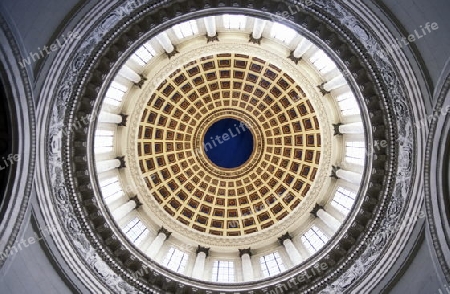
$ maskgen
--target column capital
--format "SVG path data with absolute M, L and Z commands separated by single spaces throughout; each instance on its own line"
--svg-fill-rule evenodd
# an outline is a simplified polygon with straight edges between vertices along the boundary
M 314 215 L 316 217 L 317 217 L 317 213 L 320 209 L 324 210 L 324 207 L 316 203 L 315 207 L 313 209 L 310 213 Z
M 119 169 L 127 167 L 126 166 L 125 156 L 120 156 L 115 158 L 120 161 L 120 166 L 118 167 Z
M 119 123 L 118 126 L 125 126 L 127 125 L 127 121 L 128 115 L 122 114 L 118 114 L 121 116 L 122 120 L 123 121 Z
M 337 171 L 341 169 L 339 166 L 332 166 L 332 169 L 330 177 L 337 179 L 339 179 L 339 177 L 337 175 Z
M 158 234 L 163 233 L 166 237 L 167 240 L 171 235 L 171 232 L 166 229 L 163 227 L 161 227 L 158 232 Z
M 249 39 L 249 43 L 251 43 L 261 45 L 262 36 L 259 38 L 258 39 L 253 36 L 253 32 L 251 33 L 250 34 Z
M 332 125 L 334 128 L 334 136 L 340 135 L 344 135 L 340 132 L 340 126 L 344 125 L 342 124 L 344 123 L 339 123 L 335 124 L 332 124 Z
M 281 245 L 284 245 L 283 242 L 284 244 L 284 241 L 288 240 L 292 240 L 292 236 L 288 233 L 290 232 L 286 232 L 285 234 L 278 238 L 279 241 Z
M 140 74 L 139 75 L 140 79 L 139 82 L 133 84 L 138 87 L 140 88 L 138 89 L 142 89 L 143 86 L 147 80 L 147 79 L 144 75 Z
M 199 245 L 198 246 L 198 247 L 196 251 L 196 253 L 197 255 L 202 252 L 206 254 L 206 257 L 208 257 L 210 248 L 203 247 Z
M 329 91 L 324 88 L 324 87 L 326 83 L 326 82 L 322 83 L 321 85 L 317 86 L 320 91 L 321 91 L 322 95 L 324 95 L 324 96 L 330 93 Z
M 216 34 L 214 36 L 210 36 L 207 34 L 206 33 L 207 43 L 208 43 L 216 41 L 220 41 L 218 35 L 217 31 Z
M 295 51 L 291 51 L 289 56 L 287 57 L 291 60 L 297 65 L 298 65 L 298 64 L 302 59 L 302 57 L 295 57 Z
M 175 46 L 173 46 L 174 48 L 171 52 L 167 52 L 166 50 L 166 54 L 169 59 L 170 59 L 175 56 L 175 55 L 179 53 L 179 52 Z
M 136 209 L 137 209 L 143 205 L 139 200 L 137 195 L 133 196 L 135 197 L 130 198 L 130 200 L 134 201 L 136 205 Z
M 251 249 L 249 248 L 247 249 L 239 249 L 239 257 L 241 257 L 246 254 L 249 254 L 250 258 L 253 254 L 251 253 Z

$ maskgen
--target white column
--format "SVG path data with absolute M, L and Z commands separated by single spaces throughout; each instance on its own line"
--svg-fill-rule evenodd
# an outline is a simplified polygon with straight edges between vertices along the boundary
M 123 65 L 121 69 L 118 71 L 119 75 L 128 80 L 134 83 L 139 83 L 141 79 L 141 78 L 138 73 L 137 73 L 127 65 Z
M 337 67 L 331 70 L 331 71 L 324 74 L 323 75 L 324 79 L 328 81 L 333 79 L 337 77 L 342 74 L 340 70 Z
M 350 183 L 352 183 L 358 185 L 360 184 L 362 179 L 362 175 L 354 172 L 348 171 L 341 169 L 340 169 L 336 171 L 336 175 L 337 177 Z
M 202 251 L 197 253 L 196 259 L 192 275 L 193 278 L 201 280 L 203 278 L 205 267 L 206 258 L 207 256 L 205 252 Z
M 153 241 L 147 249 L 146 252 L 148 257 L 153 258 L 158 254 L 161 249 L 163 245 L 165 240 L 167 239 L 167 235 L 163 232 L 159 232 L 155 239 Z
M 258 18 L 256 19 L 255 20 L 252 35 L 253 38 L 257 40 L 259 40 L 262 36 L 262 34 L 264 30 L 266 23 L 266 21 Z
M 297 249 L 291 239 L 287 239 L 283 241 L 283 244 L 290 259 L 294 265 L 294 266 L 300 264 L 302 261 L 302 257 Z
M 136 202 L 133 200 L 131 200 L 129 201 L 118 208 L 111 213 L 116 221 L 116 222 L 120 222 L 123 218 L 136 208 Z
M 346 84 L 346 81 L 342 74 L 325 83 L 323 86 L 324 89 L 329 92 L 342 86 Z
M 334 232 L 336 232 L 339 228 L 341 224 L 340 222 L 323 209 L 319 209 L 317 213 L 317 216 Z
M 302 258 L 302 260 L 305 260 L 310 257 L 311 254 L 310 253 L 307 249 L 303 243 L 301 239 L 301 235 L 294 239 L 294 240 L 296 247 L 299 253 Z
M 341 211 L 337 209 L 333 206 L 332 205 L 328 205 L 326 209 L 327 212 L 341 223 L 343 223 L 345 221 L 346 215 L 344 215 Z
M 156 37 L 158 41 L 167 53 L 171 54 L 174 50 L 175 49 L 172 43 L 167 34 L 168 33 L 163 32 Z
M 244 282 L 252 281 L 254 278 L 254 273 L 250 255 L 249 253 L 244 253 L 241 257 L 242 264 L 243 276 Z
M 128 199 L 128 197 L 123 193 L 117 193 L 116 195 L 109 197 L 106 199 L 105 200 L 105 204 L 106 202 L 107 206 L 109 206 L 113 203 L 120 200 L 125 201 L 121 199 L 125 197 Z
M 208 37 L 212 37 L 216 36 L 217 32 L 216 25 L 215 16 L 211 16 L 204 18 L 204 21 L 207 32 Z
M 357 123 L 352 123 L 346 124 L 339 126 L 339 132 L 342 134 L 363 134 L 364 132 L 364 127 L 362 122 L 355 122 Z
M 317 218 L 315 222 L 315 226 L 329 239 L 330 239 L 334 236 L 335 232 L 329 227 L 319 218 Z
M 98 118 L 99 122 L 103 123 L 107 123 L 116 124 L 122 123 L 122 116 L 121 116 L 117 114 L 113 114 L 108 112 L 102 111 L 100 113 Z
M 294 51 L 294 57 L 296 58 L 300 58 L 311 48 L 312 44 L 310 41 L 305 38 L 298 44 L 298 45 L 296 49 Z
M 110 160 L 101 161 L 97 163 L 96 162 L 97 173 L 103 173 L 112 170 L 121 166 L 121 164 L 120 160 L 116 159 L 112 159 Z

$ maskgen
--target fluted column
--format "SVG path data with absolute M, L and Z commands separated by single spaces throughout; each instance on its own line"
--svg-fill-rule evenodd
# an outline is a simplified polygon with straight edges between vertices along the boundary
M 341 224 L 337 219 L 324 210 L 324 207 L 318 204 L 317 204 L 311 212 L 314 216 L 319 218 L 325 225 L 329 230 L 331 234 L 330 233 L 330 238 L 332 234 L 333 234 L 340 228 Z
M 166 33 L 162 33 L 157 36 L 158 43 L 159 42 L 163 48 L 168 54 L 172 53 L 175 49 L 171 41 Z
M 254 272 L 251 260 L 251 256 L 252 256 L 250 248 L 248 249 L 239 249 L 242 265 L 243 274 L 243 278 L 244 282 L 252 281 L 254 278 Z
M 153 258 L 158 254 L 162 247 L 165 241 L 166 240 L 170 237 L 171 233 L 165 229 L 161 228 L 158 233 L 156 237 L 147 249 L 146 252 L 148 257 Z
M 123 65 L 121 69 L 118 71 L 119 75 L 128 80 L 136 84 L 140 82 L 141 80 L 141 76 L 128 66 L 127 65 Z
M 311 48 L 312 44 L 310 41 L 305 38 L 301 40 L 301 41 L 297 46 L 293 53 L 293 56 L 296 58 L 300 58 Z
M 113 218 L 117 221 L 115 222 L 119 222 L 132 211 L 137 207 L 136 202 L 137 201 L 131 200 L 130 200 L 112 212 Z
M 293 265 L 297 265 L 301 263 L 302 262 L 302 258 L 298 250 L 295 246 L 292 241 L 292 238 L 289 233 L 287 233 L 279 238 L 278 238 L 280 243 L 284 246 L 287 253 Z
M 305 246 L 302 241 L 301 238 L 302 235 L 297 236 L 299 237 L 294 238 L 293 242 L 296 247 L 302 258 L 302 260 L 306 260 L 311 255 L 310 253 Z
M 355 123 L 343 124 L 339 125 L 339 132 L 342 134 L 363 134 L 364 132 L 364 127 L 362 122 L 357 122 Z
M 347 83 L 345 79 L 342 75 L 340 75 L 323 84 L 323 89 L 329 92 L 342 86 L 346 84 Z
M 208 37 L 212 37 L 216 36 L 217 33 L 215 16 L 204 17 L 205 28 L 206 26 L 207 35 Z
M 118 124 L 122 123 L 123 119 L 121 115 L 111 113 L 102 111 L 100 113 L 98 118 L 99 122 L 104 123 Z
M 335 175 L 340 179 L 344 180 L 350 183 L 352 183 L 358 185 L 360 184 L 362 179 L 362 175 L 358 173 L 350 171 L 348 171 L 341 169 L 339 169 L 335 171 Z
M 266 21 L 261 19 L 257 18 L 254 23 L 252 35 L 254 39 L 258 40 L 261 39 L 262 35 L 263 32 L 266 24 Z
M 192 277 L 196 279 L 203 279 L 203 277 L 205 269 L 205 265 L 206 259 L 209 253 L 209 248 L 198 246 L 198 248 L 196 252 L 197 254 L 194 267 L 193 270 Z
M 339 221 L 323 209 L 323 207 L 317 211 L 317 217 L 318 217 L 334 232 L 335 232 L 340 228 L 341 224 Z
M 121 161 L 118 159 L 113 159 L 109 160 L 101 161 L 96 164 L 97 172 L 98 173 L 103 173 L 120 167 L 121 165 Z

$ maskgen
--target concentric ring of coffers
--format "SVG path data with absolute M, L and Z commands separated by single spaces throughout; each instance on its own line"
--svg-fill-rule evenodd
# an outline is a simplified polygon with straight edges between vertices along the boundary
M 216 236 L 241 236 L 261 231 L 279 222 L 297 207 L 308 194 L 319 168 L 322 145 L 321 138 L 322 131 L 314 107 L 299 84 L 275 65 L 256 56 L 234 53 L 213 54 L 191 61 L 166 77 L 147 102 L 147 107 L 141 112 L 137 150 L 140 170 L 152 200 L 157 202 L 166 214 L 192 229 Z M 168 256 L 178 256 L 181 265 L 190 256 L 173 236 L 165 258 L 154 256 L 152 245 L 161 233 L 145 213 L 135 211 L 146 199 L 131 198 L 136 191 L 134 185 L 127 185 L 128 180 L 122 169 L 125 165 L 119 155 L 117 146 L 123 135 L 118 127 L 111 124 L 123 124 L 123 110 L 129 108 L 131 97 L 136 97 L 140 87 L 145 87 L 145 76 L 150 66 L 167 57 L 176 58 L 176 54 L 182 54 L 183 44 L 210 34 L 212 20 L 217 31 L 222 30 L 220 39 L 248 36 L 245 31 L 252 27 L 252 39 L 257 40 L 259 34 L 281 48 L 294 48 L 291 64 L 304 63 L 303 68 L 315 73 L 314 82 L 320 81 L 318 91 L 332 99 L 327 105 L 336 111 L 330 115 L 330 121 L 345 122 L 335 128 L 342 137 L 333 145 L 343 151 L 333 155 L 333 161 L 343 164 L 332 173 L 339 173 L 342 179 L 327 190 L 326 211 L 335 224 L 327 224 L 319 218 L 315 223 L 310 221 L 296 230 L 294 238 L 304 260 L 319 250 L 331 238 L 352 208 L 364 168 L 366 147 L 359 107 L 349 85 L 337 66 L 323 51 L 292 29 L 277 23 L 239 15 L 224 15 L 193 20 L 177 25 L 147 42 L 136 51 L 119 71 L 105 96 L 96 131 L 94 148 L 99 182 L 104 200 L 116 221 L 129 240 L 150 256 L 173 270 L 176 264 L 166 260 Z M 202 126 L 194 123 L 207 118 L 210 111 L 219 108 L 245 111 L 260 131 L 261 157 L 259 162 L 260 174 L 241 175 L 232 180 L 220 178 L 220 170 L 202 174 L 200 158 L 194 155 L 204 138 L 192 135 Z M 260 259 L 275 261 L 279 265 L 280 271 L 260 273 L 260 277 L 275 275 L 301 262 L 280 251 L 279 245 L 265 244 L 261 248 Z M 230 275 L 225 282 L 242 281 L 242 277 Z M 232 66 L 240 63 L 245 64 L 241 71 Z M 186 265 L 175 270 L 185 275 Z M 225 254 L 229 266 L 235 261 Z M 250 185 L 266 193 L 255 193 L 256 189 L 251 190 Z M 206 87 L 206 94 L 201 96 L 202 85 Z M 229 65 L 220 71 L 221 62 Z M 200 68 L 199 73 L 190 75 L 196 68 Z M 261 262 L 261 269 L 268 263 Z

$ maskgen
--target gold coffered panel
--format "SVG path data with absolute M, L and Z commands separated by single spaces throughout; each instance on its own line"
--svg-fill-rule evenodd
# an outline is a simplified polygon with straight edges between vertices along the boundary
M 181 66 L 159 85 L 149 98 L 146 107 L 142 109 L 137 138 L 137 151 L 140 170 L 148 189 L 148 197 L 153 197 L 164 211 L 179 222 L 200 232 L 217 236 L 243 236 L 264 230 L 281 221 L 293 211 L 308 194 L 318 171 L 322 148 L 320 125 L 315 110 L 302 88 L 287 74 L 271 63 L 262 59 L 242 54 L 214 54 Z M 202 149 L 203 137 L 208 126 L 222 118 L 237 118 L 248 126 L 254 138 L 254 150 L 248 161 L 236 169 L 229 170 L 217 167 L 209 161 Z

